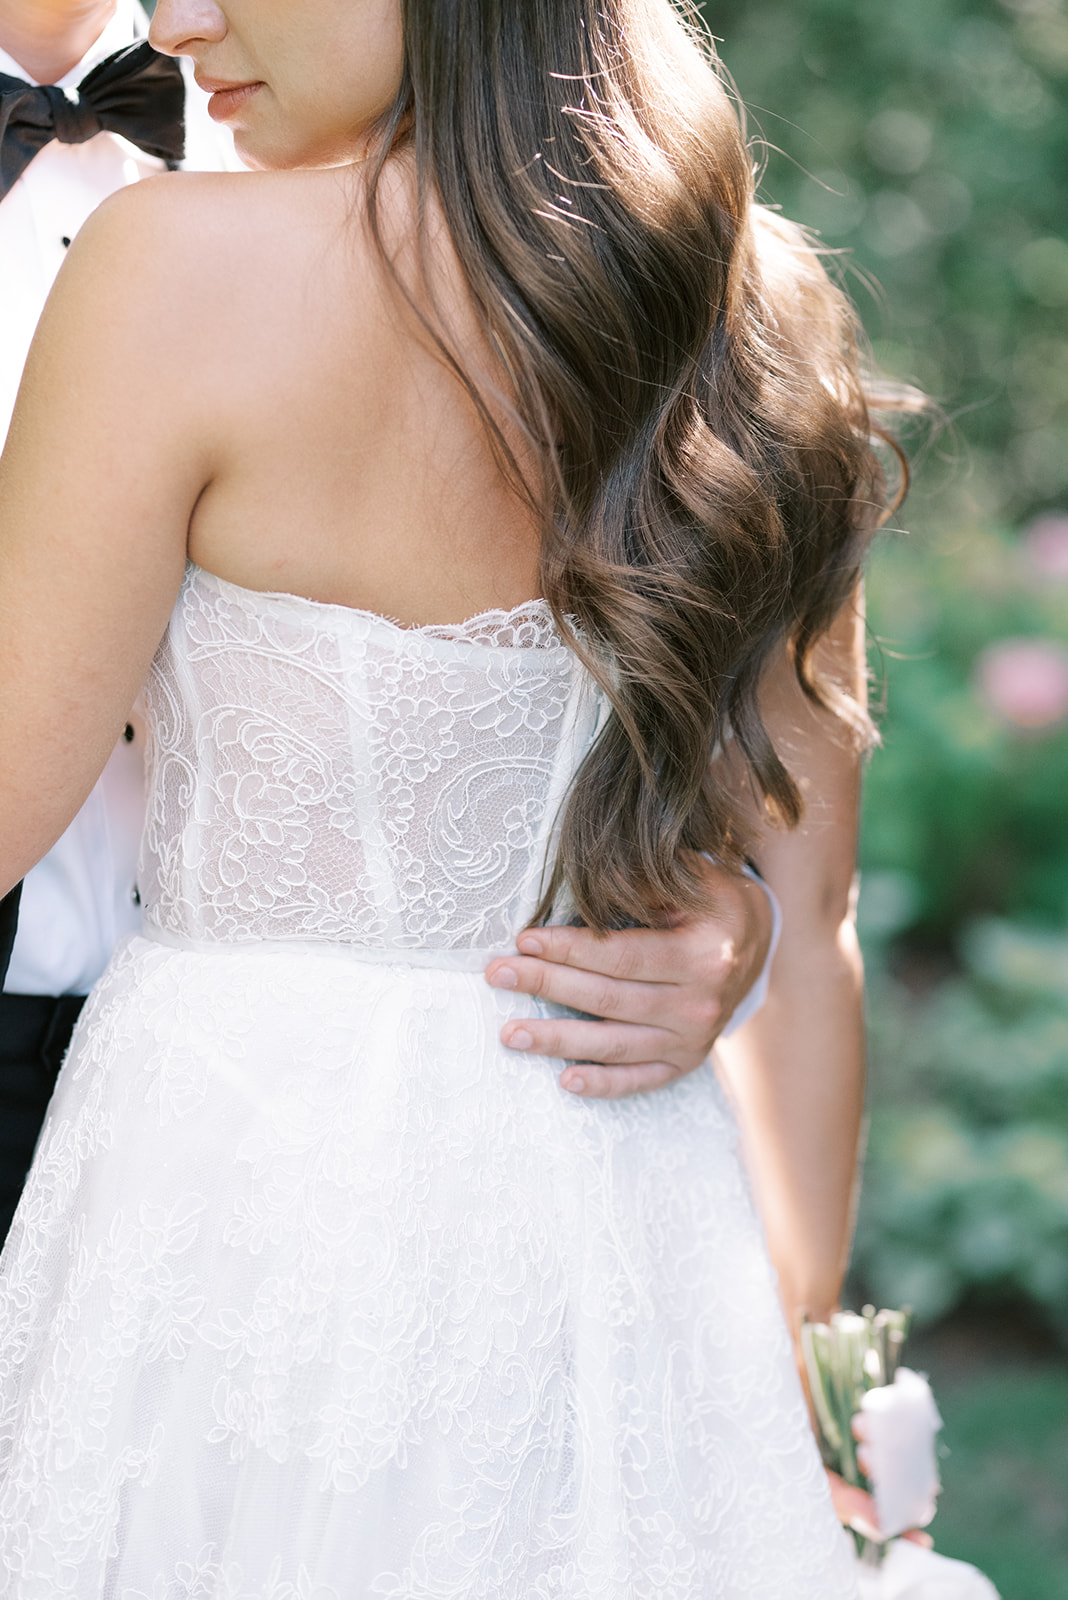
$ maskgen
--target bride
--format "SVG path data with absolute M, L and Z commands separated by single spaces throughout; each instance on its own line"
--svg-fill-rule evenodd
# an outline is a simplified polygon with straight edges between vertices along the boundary
M 153 42 L 189 57 L 254 174 L 170 177 L 138 185 L 105 204 L 76 241 L 41 325 L 0 472 L 0 894 L 49 848 L 94 782 L 147 672 L 151 794 L 141 876 L 146 930 L 121 950 L 89 1001 L 64 1069 L 0 1271 L 0 1588 L 8 1600 L 829 1600 L 854 1594 L 852 1570 L 806 1418 L 787 1322 L 833 1304 L 842 1273 L 862 1089 L 859 967 L 848 902 L 865 723 L 858 567 L 884 502 L 848 309 L 796 229 L 755 205 L 749 152 L 709 54 L 661 0 L 159 0 Z M 510 1050 L 528 1002 L 482 980 L 487 961 L 539 919 L 658 925 L 698 903 L 700 854 L 756 862 L 787 907 L 777 1000 L 719 1059 L 662 1091 L 619 1103 L 565 1094 L 547 1057 Z M 746 1132 L 761 1224 L 741 1165 L 735 1109 Z

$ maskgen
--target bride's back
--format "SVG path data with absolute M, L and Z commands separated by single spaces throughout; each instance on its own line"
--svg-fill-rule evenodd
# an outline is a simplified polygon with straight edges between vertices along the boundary
M 70 727 L 96 729 L 84 772 L 109 749 L 173 608 L 187 558 L 230 583 L 386 614 L 403 624 L 450 623 L 542 596 L 611 662 L 614 718 L 567 800 L 552 893 L 566 880 L 577 912 L 594 928 L 649 918 L 652 907 L 704 905 L 690 850 L 731 858 L 745 834 L 744 810 L 715 781 L 706 755 L 730 719 L 763 791 L 786 819 L 800 815 L 800 795 L 762 729 L 759 669 L 796 635 L 798 671 L 849 595 L 885 488 L 875 455 L 849 311 L 800 232 L 754 203 L 752 160 L 729 95 L 670 0 L 463 0 L 458 13 L 431 0 L 322 0 L 295 9 L 285 0 L 157 0 L 152 39 L 193 60 L 256 173 L 162 178 L 116 195 L 78 236 L 44 318 L 0 474 L 12 565 L 29 574 L 16 596 L 23 629 L 11 649 L 35 665 L 34 708 L 68 704 Z M 525 479 L 552 498 L 540 514 L 512 486 L 464 381 L 491 407 Z M 428 328 L 398 290 L 368 225 L 366 193 L 385 150 L 377 193 L 385 248 L 430 315 Z M 71 591 L 61 651 L 47 622 L 62 583 Z M 109 652 L 108 700 L 76 667 Z M 48 562 L 32 561 L 42 521 L 51 529 Z M 442 309 L 452 364 L 431 335 Z
M 405 302 L 367 227 L 362 173 L 352 169 L 186 178 L 180 206 L 196 243 L 188 358 L 211 414 L 215 461 L 190 521 L 188 555 L 199 565 L 247 588 L 277 590 L 380 612 L 405 624 L 455 622 L 492 607 L 510 607 L 538 594 L 538 535 L 533 518 L 499 468 L 477 410 Z M 486 359 L 458 269 L 440 229 L 431 267 L 434 288 L 465 368 L 486 379 Z M 404 160 L 389 164 L 377 191 L 383 229 L 405 278 L 413 282 L 414 183 Z

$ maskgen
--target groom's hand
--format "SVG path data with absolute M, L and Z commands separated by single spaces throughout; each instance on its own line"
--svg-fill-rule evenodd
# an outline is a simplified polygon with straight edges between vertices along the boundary
M 629 930 L 602 936 L 571 926 L 537 927 L 519 936 L 517 956 L 501 957 L 488 964 L 486 979 L 493 986 L 535 996 L 599 1019 L 535 1018 L 508 1022 L 500 1034 L 506 1047 L 568 1060 L 560 1081 L 564 1088 L 584 1096 L 616 1098 L 661 1087 L 699 1066 L 762 970 L 772 931 L 771 908 L 762 887 L 745 877 L 706 861 L 710 916 L 688 920 L 668 930 Z

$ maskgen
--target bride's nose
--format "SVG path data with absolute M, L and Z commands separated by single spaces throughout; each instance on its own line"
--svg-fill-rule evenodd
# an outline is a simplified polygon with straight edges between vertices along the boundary
M 226 37 L 227 23 L 222 7 L 213 0 L 159 0 L 151 21 L 149 38 L 155 49 L 167 55 L 193 54 L 196 43 L 219 43 Z

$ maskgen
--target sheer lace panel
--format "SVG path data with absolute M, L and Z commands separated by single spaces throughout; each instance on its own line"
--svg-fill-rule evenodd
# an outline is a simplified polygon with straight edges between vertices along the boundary
M 190 566 L 172 621 L 154 664 L 146 696 L 150 732 L 148 821 L 140 876 L 148 925 L 182 938 L 233 941 L 271 939 L 328 941 L 394 949 L 492 947 L 511 941 L 535 906 L 560 802 L 596 730 L 601 699 L 541 601 L 481 615 L 455 627 L 405 628 L 373 613 L 243 589 Z

